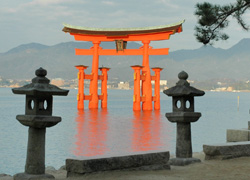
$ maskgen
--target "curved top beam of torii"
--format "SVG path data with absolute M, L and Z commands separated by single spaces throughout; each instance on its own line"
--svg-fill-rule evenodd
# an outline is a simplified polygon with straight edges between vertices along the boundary
M 172 24 L 168 25 L 157 26 L 141 28 L 93 28 L 77 26 L 67 25 L 69 24 L 64 24 L 63 23 L 64 27 L 62 31 L 69 33 L 74 36 L 76 40 L 85 41 L 93 41 L 97 40 L 102 41 L 112 41 L 121 39 L 125 41 L 136 41 L 147 40 L 152 41 L 165 40 L 169 39 L 169 35 L 175 34 L 177 31 L 178 33 L 182 31 L 182 25 L 184 22 L 184 20 L 177 23 Z

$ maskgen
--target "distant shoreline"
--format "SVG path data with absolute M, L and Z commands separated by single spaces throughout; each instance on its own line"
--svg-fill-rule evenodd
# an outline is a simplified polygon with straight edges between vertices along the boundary
M 206 92 L 229 92 L 233 93 L 246 92 L 250 92 L 250 90 L 234 90 L 230 91 L 226 90 L 203 90 Z M 0 88 L 17 88 L 22 86 L 0 86 Z M 133 90 L 132 88 L 126 89 L 120 88 L 122 89 L 118 88 L 109 88 L 107 89 L 118 90 Z M 59 85 L 60 88 L 65 89 L 73 89 L 77 90 L 79 88 L 75 87 L 60 87 Z M 163 92 L 162 89 L 161 92 Z

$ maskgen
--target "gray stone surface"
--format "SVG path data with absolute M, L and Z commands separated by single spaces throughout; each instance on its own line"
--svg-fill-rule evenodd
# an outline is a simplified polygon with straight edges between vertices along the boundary
M 44 128 L 51 127 L 55 125 L 60 122 L 61 122 L 61 117 L 56 116 L 52 116 L 30 115 L 17 115 L 16 118 L 19 122 L 25 126 L 37 128 Z
M 177 123 L 177 127 L 176 148 L 176 157 L 179 158 L 191 158 L 192 156 L 192 150 L 191 133 L 191 124 L 189 123 Z
M 201 117 L 201 113 L 197 112 L 175 112 L 171 113 L 166 113 L 165 115 L 170 122 L 195 122 Z
M 66 170 L 66 165 L 64 165 L 60 167 L 59 170 Z
M 48 174 L 42 174 L 36 175 L 24 173 L 21 173 L 14 175 L 14 180 L 37 180 L 50 179 L 54 179 L 56 178 L 52 175 Z
M 172 158 L 171 160 L 170 158 L 169 164 L 175 166 L 182 166 L 189 165 L 189 164 L 201 162 L 201 160 L 196 158 Z
M 205 160 L 218 159 L 222 159 L 220 160 L 227 159 L 236 158 L 246 156 L 250 156 L 250 141 L 246 141 L 242 142 L 233 142 L 220 144 L 208 145 L 203 145 L 203 150 L 205 154 Z
M 146 154 L 132 155 L 126 156 L 114 157 L 98 159 L 85 160 L 73 159 L 68 159 L 66 160 L 66 164 L 67 176 L 69 177 L 74 176 L 78 176 L 87 173 L 102 171 L 121 170 L 155 170 L 170 169 L 170 167 L 168 163 L 169 159 L 169 153 L 168 151 L 166 152 L 152 153 Z
M 11 175 L 5 174 L 0 174 L 0 180 L 13 180 L 13 177 Z
M 47 166 L 45 169 L 46 173 L 47 171 L 51 171 L 52 172 L 57 170 L 52 166 Z
M 34 128 L 30 127 L 29 130 L 28 140 L 27 155 L 26 159 L 25 172 L 29 174 L 44 174 L 45 172 L 45 136 L 46 130 L 45 128 L 41 129 Z
M 249 141 L 250 139 L 250 130 L 246 129 L 227 129 L 227 142 L 234 142 Z
M 170 122 L 177 123 L 176 144 L 176 158 L 171 160 L 172 164 L 181 166 L 190 164 L 199 160 L 192 158 L 192 148 L 191 127 L 191 123 L 198 121 L 202 114 L 198 112 L 194 112 L 194 96 L 202 96 L 206 93 L 191 86 L 187 81 L 188 75 L 184 70 L 178 74 L 179 80 L 176 84 L 176 86 L 170 88 L 164 91 L 165 95 L 172 96 L 172 100 L 173 112 L 171 113 L 166 113 L 166 117 Z
M 53 85 L 49 84 L 50 80 L 46 78 L 47 72 L 45 69 L 41 68 L 35 71 L 36 77 L 32 79 L 32 83 L 19 88 L 13 88 L 12 90 L 14 94 L 26 94 L 25 115 L 17 115 L 16 117 L 19 122 L 24 125 L 29 127 L 29 131 L 27 152 L 25 169 L 24 173 L 15 174 L 14 179 L 41 179 L 54 178 L 53 176 L 45 173 L 45 136 L 47 127 L 51 127 L 55 125 L 61 121 L 61 117 L 52 116 L 53 102 L 53 95 L 61 95 L 66 96 L 69 91 L 61 89 Z
M 10 175 L 6 174 L 2 173 L 4 174 L 0 174 L 0 177 L 4 177 L 8 176 L 11 177 Z

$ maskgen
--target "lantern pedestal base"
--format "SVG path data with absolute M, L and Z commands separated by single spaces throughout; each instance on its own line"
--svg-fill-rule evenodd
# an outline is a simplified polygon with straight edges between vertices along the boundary
M 173 158 L 169 160 L 169 164 L 175 166 L 183 166 L 188 165 L 193 163 L 197 163 L 201 162 L 201 160 L 196 158 Z
M 46 179 L 54 179 L 56 178 L 52 175 L 48 174 L 37 174 L 39 175 L 33 174 L 21 173 L 17 173 L 19 174 L 14 175 L 14 180 L 31 180 Z

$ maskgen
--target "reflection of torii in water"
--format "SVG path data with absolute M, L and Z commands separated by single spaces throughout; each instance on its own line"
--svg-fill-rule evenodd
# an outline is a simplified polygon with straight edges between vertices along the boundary
M 106 75 L 103 73 L 104 69 L 102 69 L 102 75 L 98 76 L 99 60 L 99 55 L 143 55 L 142 69 L 142 73 L 140 76 L 140 80 L 142 80 L 142 96 L 139 94 L 134 94 L 134 110 L 140 110 L 138 106 L 142 100 L 142 110 L 152 110 L 152 101 L 156 102 L 155 103 L 155 109 L 160 109 L 160 103 L 159 99 L 160 92 L 155 92 L 155 96 L 152 96 L 152 89 L 151 80 L 156 80 L 155 76 L 151 76 L 150 72 L 149 61 L 149 55 L 168 55 L 168 48 L 154 49 L 151 47 L 149 45 L 151 41 L 168 40 L 170 36 L 178 32 L 178 33 L 182 31 L 182 24 L 184 21 L 174 24 L 161 26 L 157 26 L 145 28 L 116 28 L 112 29 L 108 28 L 90 28 L 75 26 L 64 24 L 63 31 L 69 33 L 74 36 L 75 40 L 80 41 L 91 41 L 94 45 L 89 49 L 75 49 L 77 55 L 93 55 L 92 67 L 92 71 L 90 75 L 84 75 L 84 69 L 79 70 L 79 72 L 78 109 L 84 109 L 83 100 L 89 100 L 89 108 L 98 108 L 98 100 L 107 100 L 107 96 L 104 89 L 107 89 L 107 85 L 103 85 L 102 94 L 98 96 L 98 80 L 102 80 L 108 77 L 106 73 Z M 127 41 L 141 41 L 144 45 L 139 49 L 126 49 Z M 102 41 L 115 41 L 116 45 L 116 49 L 103 49 L 99 46 Z M 83 86 L 79 83 L 83 83 L 84 79 L 90 79 L 90 95 L 88 96 L 84 95 Z M 106 102 L 102 103 L 103 108 L 107 108 Z M 135 108 L 135 104 L 137 104 L 137 108 Z

